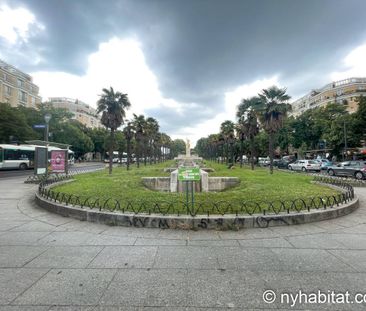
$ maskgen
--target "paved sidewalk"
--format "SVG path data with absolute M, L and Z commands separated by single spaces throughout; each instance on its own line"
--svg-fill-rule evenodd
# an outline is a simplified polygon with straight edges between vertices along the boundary
M 36 186 L 23 183 L 24 178 L 0 179 L 0 310 L 150 310 L 294 310 L 366 310 L 366 304 L 303 304 L 279 303 L 281 293 L 312 293 L 334 291 L 338 293 L 348 291 L 353 295 L 360 292 L 366 294 L 366 189 L 356 188 L 361 207 L 353 214 L 333 220 L 297 226 L 219 232 L 215 231 L 189 231 L 112 227 L 73 220 L 48 213 L 34 206 L 33 199 Z M 267 305 L 262 298 L 263 291 L 271 289 L 277 294 L 277 301 Z

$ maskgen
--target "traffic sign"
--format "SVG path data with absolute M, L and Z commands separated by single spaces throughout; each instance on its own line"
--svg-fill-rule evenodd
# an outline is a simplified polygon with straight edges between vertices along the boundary
M 33 125 L 33 128 L 36 129 L 42 129 L 46 128 L 46 125 L 44 124 L 37 124 Z
M 181 181 L 199 181 L 200 179 L 200 169 L 195 167 L 187 168 L 189 167 L 185 167 L 181 168 L 178 168 L 178 180 Z

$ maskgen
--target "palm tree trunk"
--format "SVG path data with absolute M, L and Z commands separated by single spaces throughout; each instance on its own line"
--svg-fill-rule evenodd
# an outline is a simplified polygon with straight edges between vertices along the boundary
M 251 151 L 250 149 L 251 157 L 251 170 L 254 170 L 254 148 L 255 150 L 254 146 L 254 142 L 253 139 L 251 139 L 250 144 Z
M 115 129 L 111 128 L 111 132 L 110 137 L 111 135 L 111 140 L 109 148 L 109 173 L 111 176 L 112 172 L 113 161 L 114 153 L 113 155 L 114 135 L 114 130 Z
M 126 163 L 127 170 L 129 170 L 130 162 L 130 139 L 127 139 L 127 165 Z
M 270 165 L 270 174 L 273 174 L 273 156 L 274 152 L 273 147 L 273 142 L 274 136 L 273 138 L 273 133 L 269 133 L 269 149 Z
M 136 152 L 137 150 L 136 155 L 136 160 L 137 168 L 139 168 L 140 164 L 140 158 L 141 146 L 140 141 L 139 139 L 136 143 L 136 150 L 137 148 Z

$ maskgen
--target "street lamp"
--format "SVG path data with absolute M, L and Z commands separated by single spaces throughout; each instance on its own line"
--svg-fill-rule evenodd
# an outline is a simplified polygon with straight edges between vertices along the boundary
M 47 181 L 48 173 L 48 146 L 49 128 L 49 121 L 51 120 L 52 116 L 50 113 L 46 113 L 44 117 L 44 119 L 46 123 L 46 135 L 45 139 L 46 143 L 46 179 Z
M 45 114 L 44 119 L 46 123 L 46 135 L 45 140 L 47 143 L 48 145 L 49 129 L 49 121 L 51 120 L 52 116 L 50 113 L 46 113 L 48 114 Z

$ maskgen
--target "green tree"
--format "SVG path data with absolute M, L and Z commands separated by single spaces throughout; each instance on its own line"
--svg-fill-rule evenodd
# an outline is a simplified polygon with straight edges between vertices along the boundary
M 53 134 L 53 138 L 55 142 L 67 144 L 72 146 L 71 148 L 75 153 L 75 157 L 82 157 L 85 153 L 92 152 L 94 148 L 94 145 L 90 137 L 85 134 L 76 124 L 76 122 L 69 122 L 62 124 L 62 128 L 61 128 Z
M 149 157 L 149 161 L 151 165 L 152 161 L 156 162 L 157 151 L 156 148 L 156 142 L 158 138 L 159 128 L 159 124 L 157 120 L 149 116 L 146 120 L 145 129 L 145 133 L 147 142 L 147 146 L 146 146 L 148 151 L 147 154 Z M 146 163 L 146 155 L 145 157 L 145 165 Z
M 143 143 L 145 138 L 146 124 L 145 116 L 141 115 L 137 116 L 136 114 L 133 114 L 134 117 L 132 122 L 133 124 L 135 136 L 136 146 L 135 155 L 136 153 L 136 160 L 137 168 L 139 168 L 141 158 L 142 158 L 144 152 L 144 148 Z
M 235 125 L 232 121 L 228 120 L 226 120 L 221 124 L 220 128 L 220 132 L 223 136 L 225 140 L 226 148 L 226 162 L 228 165 L 229 161 L 229 155 L 230 157 L 230 161 L 232 165 L 234 161 L 233 158 L 233 145 L 235 142 Z
M 239 123 L 241 126 L 242 134 L 246 138 L 247 138 L 249 143 L 251 164 L 251 169 L 254 170 L 255 147 L 255 137 L 258 135 L 259 131 L 259 127 L 256 113 L 255 112 L 250 106 L 246 111 L 246 113 L 244 113 L 239 121 Z
M 173 158 L 178 156 L 178 154 L 183 154 L 185 153 L 186 145 L 183 139 L 176 139 L 172 141 L 171 148 L 171 155 Z
M 111 86 L 109 90 L 104 88 L 103 93 L 97 103 L 97 114 L 102 113 L 101 122 L 106 128 L 110 129 L 110 137 L 111 141 L 114 141 L 114 134 L 118 127 L 119 127 L 124 123 L 124 119 L 126 114 L 126 109 L 128 109 L 131 105 L 127 95 L 119 92 L 115 92 Z M 113 144 L 110 144 L 109 153 L 109 174 L 112 174 L 113 156 Z
M 363 141 L 365 145 L 366 137 L 366 97 L 362 96 L 361 96 L 357 98 L 358 105 L 358 109 L 356 113 L 352 114 L 352 119 L 351 117 L 349 129 L 352 134 L 353 138 L 353 139 L 357 145 L 361 145 L 361 141 Z
M 23 142 L 26 140 L 35 138 L 36 133 L 32 129 L 27 122 L 26 118 L 22 111 L 16 108 L 11 107 L 8 103 L 0 103 L 0 141 L 3 143 L 8 143 L 12 141 Z
M 258 112 L 259 119 L 264 129 L 268 134 L 269 142 L 270 172 L 270 174 L 273 174 L 274 141 L 274 136 L 282 126 L 282 125 L 287 113 L 291 108 L 291 107 L 288 103 L 290 96 L 286 94 L 286 88 L 281 89 L 275 86 L 263 90 L 259 95 L 260 100 L 260 104 L 253 108 Z

